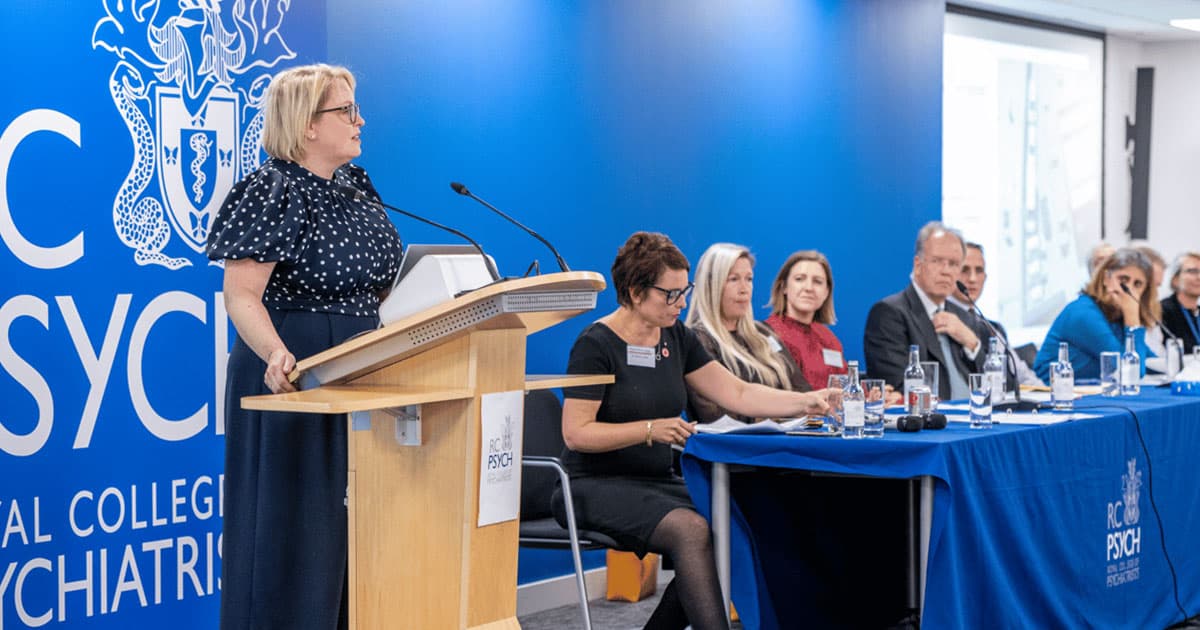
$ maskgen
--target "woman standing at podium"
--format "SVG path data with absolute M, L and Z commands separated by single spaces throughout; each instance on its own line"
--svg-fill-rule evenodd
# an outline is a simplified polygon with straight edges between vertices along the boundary
M 671 557 L 676 577 L 667 587 L 646 628 L 727 628 L 707 521 L 695 511 L 683 481 L 672 473 L 672 446 L 682 446 L 696 428 L 679 417 L 686 405 L 688 387 L 724 408 L 749 417 L 786 417 L 827 411 L 824 394 L 784 391 L 742 381 L 712 359 L 692 331 L 677 319 L 693 286 L 688 280 L 689 262 L 665 235 L 638 231 L 620 249 L 611 270 L 619 307 L 585 329 L 574 343 L 567 366 L 569 374 L 613 374 L 614 384 L 564 388 L 563 435 L 567 447 L 562 457 L 570 473 L 578 526 L 608 535 L 639 556 L 651 551 Z M 560 493 L 553 498 L 558 522 L 567 522 Z
M 295 391 L 287 376 L 299 358 L 311 356 L 377 325 L 379 299 L 399 269 L 400 237 L 380 207 L 343 196 L 338 186 L 353 186 L 375 199 L 379 198 L 365 171 L 349 162 L 360 155 L 363 120 L 354 98 L 355 78 L 344 68 L 319 64 L 288 69 L 272 79 L 264 108 L 263 149 L 271 158 L 233 187 L 214 219 L 208 240 L 208 258 L 224 261 L 224 299 L 238 335 L 229 356 L 225 405 L 227 415 L 222 546 L 221 628 L 345 628 L 347 624 L 347 440 L 345 416 L 241 410 L 240 399 L 244 396 Z

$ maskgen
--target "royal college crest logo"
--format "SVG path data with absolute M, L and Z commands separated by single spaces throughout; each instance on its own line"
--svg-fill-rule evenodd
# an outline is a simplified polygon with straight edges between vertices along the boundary
M 1126 472 L 1121 477 L 1121 498 L 1107 503 L 1107 524 L 1105 536 L 1106 586 L 1111 588 L 1137 581 L 1140 577 L 1141 528 L 1138 524 L 1140 519 L 1140 488 L 1142 484 L 1142 473 L 1137 467 L 1137 459 L 1126 460 Z
M 1122 486 L 1124 498 L 1124 506 L 1123 521 L 1126 526 L 1136 525 L 1140 519 L 1139 508 L 1139 495 L 1142 482 L 1142 473 L 1136 468 L 1136 459 L 1130 459 L 1127 463 L 1127 473 L 1122 476 Z
M 108 89 L 133 141 L 133 160 L 128 174 L 118 189 L 113 205 L 113 225 L 122 243 L 133 250 L 138 265 L 161 265 L 174 270 L 192 264 L 191 258 L 163 253 L 173 233 L 197 254 L 203 254 L 212 218 L 232 184 L 259 166 L 261 161 L 262 105 L 273 68 L 282 61 L 296 57 L 279 32 L 291 0 L 104 0 L 105 17 L 96 22 L 91 44 L 115 54 L 118 59 L 108 79 Z

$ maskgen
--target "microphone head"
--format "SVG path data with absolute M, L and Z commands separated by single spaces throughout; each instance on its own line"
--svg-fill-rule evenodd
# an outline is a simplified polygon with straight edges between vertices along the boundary
M 356 201 L 361 201 L 365 196 L 362 191 L 353 186 L 345 184 L 340 184 L 335 187 L 341 194 Z
M 470 193 L 466 186 L 461 183 L 457 182 L 451 182 L 450 187 L 457 193 L 461 195 L 469 195 Z
M 959 292 L 966 296 L 971 297 L 966 286 L 961 280 L 956 280 L 956 287 Z

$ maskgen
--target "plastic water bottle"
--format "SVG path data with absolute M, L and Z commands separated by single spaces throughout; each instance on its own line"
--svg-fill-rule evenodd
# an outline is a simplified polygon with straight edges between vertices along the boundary
M 1067 342 L 1060 342 L 1057 362 L 1052 363 L 1050 371 L 1051 389 L 1051 400 L 1054 408 L 1061 410 L 1073 410 L 1074 394 L 1074 371 L 1069 359 L 1069 351 Z
M 993 405 L 1004 401 L 1006 397 L 1006 382 L 1007 372 L 1005 359 L 1000 347 L 999 339 L 992 335 L 989 339 L 989 347 L 984 366 L 984 371 L 991 385 L 991 398 Z
M 903 383 L 905 404 L 907 413 L 911 415 L 917 413 L 914 409 L 916 405 L 916 392 L 925 387 L 925 376 L 924 371 L 920 364 L 920 353 L 919 346 L 914 344 L 909 346 L 909 361 L 904 373 Z
M 1141 367 L 1141 360 L 1136 350 L 1133 329 L 1127 329 L 1125 340 L 1125 350 L 1120 359 L 1120 395 L 1138 395 L 1140 391 Z
M 865 395 L 859 380 L 858 361 L 849 361 L 847 382 L 843 390 L 843 407 L 844 415 L 843 438 L 862 438 L 864 434 L 865 418 Z

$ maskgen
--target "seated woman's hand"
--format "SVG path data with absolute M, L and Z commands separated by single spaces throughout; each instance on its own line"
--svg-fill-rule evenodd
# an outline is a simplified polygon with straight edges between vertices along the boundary
M 648 439 L 658 443 L 678 445 L 683 446 L 691 435 L 695 433 L 695 424 L 686 421 L 679 417 L 662 418 L 649 421 Z
M 804 413 L 811 415 L 827 415 L 832 407 L 836 406 L 840 401 L 842 394 L 842 390 L 838 388 L 826 388 L 824 389 L 806 393 L 803 395 L 807 398 Z

